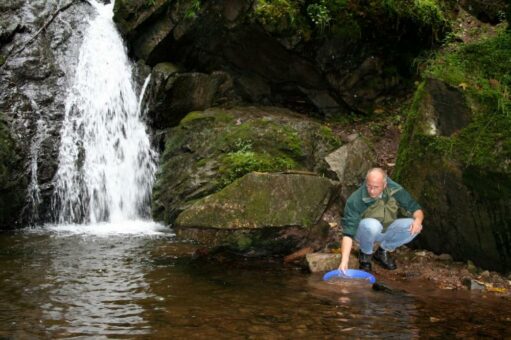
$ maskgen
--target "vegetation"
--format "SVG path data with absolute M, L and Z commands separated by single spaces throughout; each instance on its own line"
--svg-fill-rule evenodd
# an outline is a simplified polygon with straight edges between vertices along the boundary
M 436 159 L 442 159 L 458 162 L 465 169 L 477 169 L 481 171 L 507 173 L 511 173 L 511 139 L 508 134 L 511 129 L 511 101 L 509 91 L 511 84 L 511 33 L 501 30 L 497 35 L 469 45 L 454 45 L 441 52 L 429 61 L 424 72 L 425 77 L 438 79 L 462 91 L 472 113 L 471 121 L 466 127 L 449 137 L 431 135 L 427 133 L 428 128 L 420 114 L 425 93 L 424 82 L 419 85 L 409 112 L 407 127 L 399 150 L 397 176 L 409 177 L 405 173 L 414 167 L 410 165 L 417 161 L 423 162 L 425 158 L 434 155 Z
M 390 15 L 395 17 L 397 21 L 405 19 L 415 21 L 421 26 L 432 27 L 434 32 L 442 31 L 449 22 L 444 14 L 444 3 L 437 0 L 375 0 L 368 2 L 363 2 L 351 0 L 258 0 L 255 13 L 259 21 L 271 32 L 282 34 L 298 34 L 306 40 L 315 32 L 321 35 L 328 33 L 354 39 L 360 38 L 361 24 L 365 16 L 384 17 Z

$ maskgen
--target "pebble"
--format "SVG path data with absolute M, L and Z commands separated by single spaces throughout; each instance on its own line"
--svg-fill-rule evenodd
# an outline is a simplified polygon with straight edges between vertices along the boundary
M 481 277 L 486 278 L 490 277 L 490 272 L 487 270 L 483 271 L 480 275 Z
M 442 254 L 438 256 L 438 259 L 442 261 L 452 261 L 453 259 L 451 255 L 449 254 Z

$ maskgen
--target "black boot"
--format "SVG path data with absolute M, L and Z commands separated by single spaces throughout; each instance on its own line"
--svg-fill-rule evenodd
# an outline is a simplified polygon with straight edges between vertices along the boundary
M 371 272 L 372 268 L 371 260 L 372 258 L 372 254 L 366 254 L 361 251 L 359 253 L 359 268 L 365 271 L 370 272 Z
M 388 251 L 386 251 L 380 247 L 379 247 L 375 253 L 374 252 L 374 257 L 377 262 L 384 268 L 389 270 L 393 270 L 397 268 L 397 266 L 394 259 L 393 259 Z

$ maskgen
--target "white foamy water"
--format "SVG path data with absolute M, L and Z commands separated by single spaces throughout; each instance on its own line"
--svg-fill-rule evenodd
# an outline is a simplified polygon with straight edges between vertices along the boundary
M 101 222 L 111 222 L 111 228 L 122 225 L 123 231 L 131 226 L 127 221 L 148 217 L 150 196 L 156 168 L 157 154 L 151 147 L 150 142 L 143 119 L 141 106 L 142 100 L 138 98 L 132 78 L 132 65 L 128 58 L 123 42 L 113 23 L 113 4 L 105 5 L 91 1 L 99 14 L 91 20 L 80 49 L 78 65 L 67 97 L 59 155 L 59 167 L 54 179 L 55 189 L 52 204 L 55 220 L 63 229 L 66 224 L 85 223 L 84 227 Z
M 132 235 L 139 236 L 160 236 L 173 237 L 175 234 L 160 224 L 153 221 L 143 220 L 129 220 L 131 221 L 107 222 L 76 224 L 71 223 L 67 224 L 47 224 L 42 227 L 31 228 L 28 232 L 46 234 L 50 232 L 54 233 L 59 236 L 87 235 L 100 236 L 121 236 L 123 235 L 128 236 Z

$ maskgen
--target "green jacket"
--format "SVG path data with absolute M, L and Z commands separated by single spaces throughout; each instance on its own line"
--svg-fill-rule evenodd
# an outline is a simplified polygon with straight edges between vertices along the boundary
M 348 236 L 353 238 L 356 234 L 360 221 L 364 218 L 375 218 L 381 222 L 385 229 L 398 217 L 398 213 L 404 216 L 410 216 L 421 207 L 403 187 L 389 178 L 387 178 L 387 186 L 384 190 L 381 198 L 371 198 L 367 191 L 365 181 L 347 200 L 344 211 L 344 215 L 342 219 L 343 231 L 344 236 Z

